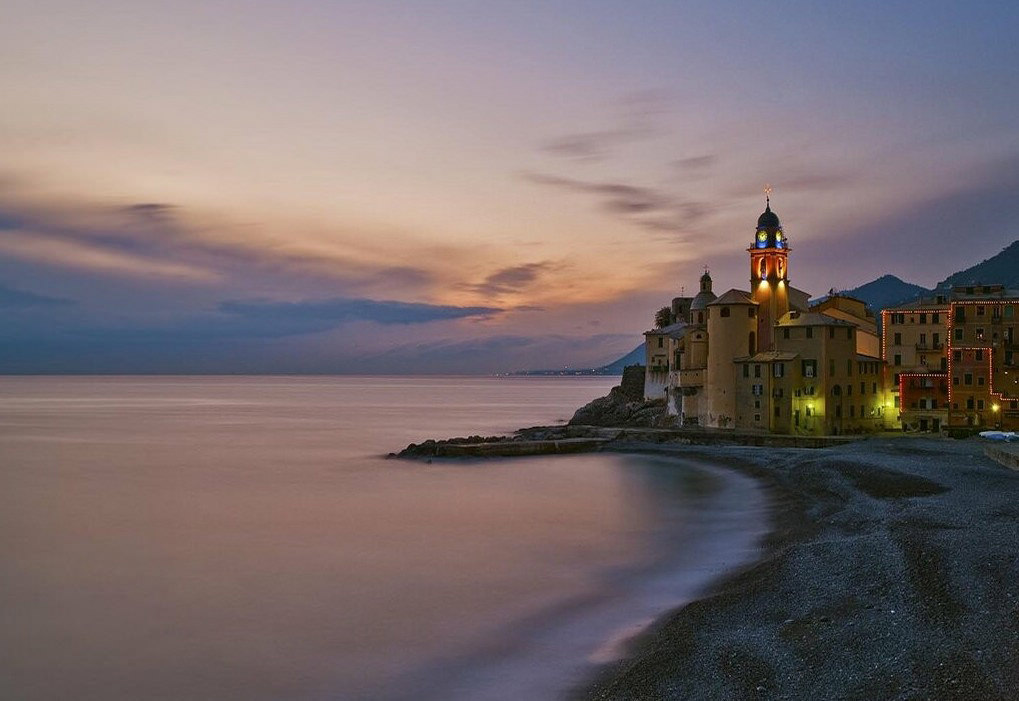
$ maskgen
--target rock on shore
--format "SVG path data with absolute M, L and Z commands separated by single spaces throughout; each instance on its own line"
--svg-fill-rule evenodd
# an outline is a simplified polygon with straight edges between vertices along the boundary
M 665 414 L 665 400 L 644 401 L 644 392 L 645 370 L 644 366 L 635 365 L 624 368 L 621 384 L 612 388 L 607 396 L 596 399 L 577 410 L 569 422 L 570 425 L 625 427 L 648 427 L 658 425 Z

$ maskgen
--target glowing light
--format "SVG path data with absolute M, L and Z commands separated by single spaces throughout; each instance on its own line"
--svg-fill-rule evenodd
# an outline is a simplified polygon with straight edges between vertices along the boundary
M 1000 406 L 996 403 L 992 405 L 992 411 L 994 412 L 998 412 L 1000 408 Z

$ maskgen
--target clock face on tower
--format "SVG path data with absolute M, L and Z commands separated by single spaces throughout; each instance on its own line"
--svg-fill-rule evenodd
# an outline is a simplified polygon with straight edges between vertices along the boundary
M 762 230 L 757 232 L 757 247 L 761 248 L 766 247 L 768 236 L 766 231 Z

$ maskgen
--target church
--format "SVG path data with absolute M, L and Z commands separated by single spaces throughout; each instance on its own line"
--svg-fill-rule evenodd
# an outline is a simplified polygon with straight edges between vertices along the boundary
M 755 226 L 748 252 L 750 290 L 730 289 L 716 296 L 710 274 L 706 269 L 695 297 L 674 297 L 670 309 L 670 324 L 646 332 L 645 398 L 666 400 L 667 411 L 682 425 L 813 435 L 882 431 L 890 419 L 876 318 L 862 301 L 834 293 L 811 305 L 809 294 L 792 286 L 790 279 L 790 242 L 777 214 L 770 208 L 770 196 Z

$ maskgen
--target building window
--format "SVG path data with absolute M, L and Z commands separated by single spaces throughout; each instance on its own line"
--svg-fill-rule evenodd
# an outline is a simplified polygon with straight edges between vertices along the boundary
M 720 314 L 720 316 L 726 318 L 730 316 L 730 308 L 728 307 L 722 307 Z
M 834 339 L 835 337 L 835 327 L 829 327 L 829 338 Z
M 964 374 L 964 384 L 967 385 L 972 385 L 973 383 L 973 376 L 971 373 L 968 373 Z
M 698 324 L 703 324 L 704 322 L 704 316 L 703 312 L 698 312 L 697 321 Z
M 756 353 L 756 337 L 755 332 L 750 332 L 748 336 L 748 354 L 752 355 Z
M 974 399 L 970 396 L 967 400 L 966 404 L 966 408 L 969 409 L 973 409 L 974 407 Z
M 985 307 L 982 305 L 977 305 L 976 308 L 976 315 L 979 316 L 984 316 L 985 314 Z
M 901 358 L 902 358 L 901 354 L 895 354 L 894 357 L 894 365 L 897 366 L 901 366 Z
M 928 314 L 924 313 L 919 315 L 919 323 L 922 324 L 926 324 L 927 322 L 927 315 Z
M 872 394 L 877 394 L 877 386 L 876 382 L 874 383 L 872 383 Z
M 830 359 L 829 364 L 829 373 L 830 377 L 835 375 L 835 361 L 834 359 Z
M 932 314 L 931 323 L 934 324 L 939 324 L 940 322 L 940 314 L 938 313 L 934 313 Z
M 742 375 L 745 379 L 749 377 L 749 364 L 743 364 L 742 369 Z
M 954 350 L 953 353 L 953 360 L 959 363 L 962 359 L 962 351 L 960 350 Z
M 659 336 L 657 340 L 658 342 L 658 348 L 663 348 L 664 337 Z
M 755 414 L 754 417 L 754 421 L 756 422 L 760 422 L 761 418 L 760 419 L 760 414 Z
M 788 328 L 784 328 L 783 331 L 783 338 L 785 339 L 789 339 L 790 337 L 790 329 Z
M 812 416 L 813 412 L 812 407 L 808 406 L 809 407 L 806 407 L 805 415 L 808 417 Z
M 775 405 L 774 410 L 774 416 L 776 417 L 780 417 L 780 407 Z
M 802 373 L 804 377 L 811 378 L 816 377 L 816 360 L 812 359 L 804 359 L 802 362 Z
M 977 409 L 979 410 L 983 410 L 984 408 L 984 400 L 981 399 L 977 401 Z
M 983 349 L 977 349 L 975 352 L 975 360 L 978 361 L 982 361 L 983 359 Z
M 806 327 L 805 332 L 805 337 L 809 339 L 814 337 L 813 336 L 813 331 L 812 327 Z
M 847 374 L 848 376 L 852 376 L 853 372 L 852 373 L 853 367 L 853 362 L 851 359 L 847 359 Z
M 850 414 L 850 418 L 855 418 L 855 405 L 850 405 L 849 410 Z
M 784 363 L 776 363 L 773 367 L 773 376 L 777 378 L 784 377 Z
M 977 340 L 983 340 L 984 338 L 984 329 L 982 328 L 977 328 L 976 331 L 976 336 Z
M 748 318 L 752 318 L 756 317 L 756 308 L 752 307 L 748 307 Z
M 980 387 L 984 385 L 984 380 L 985 380 L 984 376 L 981 375 L 977 377 L 977 383 Z
M 954 309 L 954 321 L 958 323 L 965 322 L 965 306 L 955 306 Z
M 953 331 L 954 341 L 963 341 L 963 328 L 956 327 Z
M 854 328 L 850 327 L 851 328 L 847 328 L 847 339 L 852 340 L 853 338 L 854 332 Z
M 754 377 L 756 378 L 760 378 L 761 376 L 761 365 L 759 364 L 755 364 L 754 367 Z
M 894 345 L 901 345 L 902 341 L 901 337 L 901 333 L 895 333 L 894 336 L 894 342 L 893 340 Z
M 953 385 L 957 386 L 960 384 L 960 380 L 959 376 L 954 376 L 953 379 Z
M 852 385 L 846 385 L 846 389 L 845 392 L 847 396 L 851 396 L 853 388 Z
M 896 395 L 893 400 L 893 406 L 897 408 L 900 407 L 900 396 Z
M 860 382 L 860 393 L 861 395 L 865 394 L 866 390 L 866 386 L 865 382 Z

